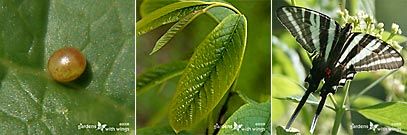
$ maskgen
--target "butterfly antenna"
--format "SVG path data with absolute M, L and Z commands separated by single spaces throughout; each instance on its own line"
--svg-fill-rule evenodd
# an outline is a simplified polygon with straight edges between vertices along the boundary
M 285 129 L 289 129 L 291 126 L 296 117 L 305 103 L 309 96 L 311 92 L 311 90 L 307 90 L 303 96 L 302 97 L 294 112 L 291 117 L 286 126 Z
M 314 116 L 312 122 L 310 130 L 310 132 L 312 135 L 315 129 L 316 124 L 320 113 L 321 112 L 323 107 L 325 103 L 326 97 L 327 99 L 328 92 L 323 92 L 322 94 L 321 92 L 321 97 L 320 101 L 318 105 L 318 107 Z

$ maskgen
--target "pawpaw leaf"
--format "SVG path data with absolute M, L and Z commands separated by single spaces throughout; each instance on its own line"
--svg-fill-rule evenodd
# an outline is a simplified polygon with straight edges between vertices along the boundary
M 171 4 L 156 10 L 150 13 L 146 16 L 136 23 L 137 35 L 141 35 L 154 29 L 160 26 L 171 23 L 179 21 L 182 18 L 198 10 L 201 10 L 205 8 L 211 4 L 207 2 L 195 1 L 186 1 L 184 2 L 179 2 Z
M 170 104 L 169 118 L 170 124 L 176 132 L 189 128 L 203 119 L 213 110 L 225 94 L 236 78 L 239 72 L 245 50 L 247 35 L 247 26 L 245 16 L 236 14 L 234 15 L 230 15 L 223 20 L 218 25 L 201 43 L 196 49 L 179 81 L 174 97 Z

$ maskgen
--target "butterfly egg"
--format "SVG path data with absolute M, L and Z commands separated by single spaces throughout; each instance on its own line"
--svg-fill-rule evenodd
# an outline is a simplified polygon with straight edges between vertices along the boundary
M 84 71 L 86 67 L 86 59 L 82 53 L 78 50 L 75 48 L 71 47 L 67 47 L 58 50 L 51 55 L 48 61 L 47 69 L 52 78 L 56 81 L 66 83 L 64 82 L 69 82 L 78 78 Z

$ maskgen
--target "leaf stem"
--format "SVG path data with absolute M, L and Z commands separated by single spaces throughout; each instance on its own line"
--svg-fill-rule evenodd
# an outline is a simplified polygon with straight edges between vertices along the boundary
M 233 6 L 225 3 L 219 2 L 210 2 L 212 5 L 209 6 L 204 9 L 204 12 L 207 12 L 210 8 L 217 7 L 225 7 L 229 9 L 230 9 L 236 13 L 240 15 L 242 15 L 242 13 L 237 9 Z
M 344 88 L 343 99 L 338 103 L 340 103 L 336 109 L 336 115 L 333 128 L 332 133 L 332 135 L 336 135 L 338 133 L 340 124 L 341 124 L 342 118 L 345 111 L 345 102 L 347 99 L 349 90 L 350 82 L 351 81 L 347 81 Z
M 352 96 L 350 100 L 350 103 L 352 103 L 359 97 L 368 91 L 373 87 L 375 86 L 380 82 L 392 74 L 398 70 L 394 70 L 392 71 L 376 80 L 360 92 L 355 96 Z
M 296 4 L 295 0 L 291 0 L 292 5 L 295 6 Z
M 338 105 L 332 94 L 329 94 L 329 97 L 334 106 L 335 109 L 334 110 L 339 107 L 338 106 Z
M 343 12 L 345 12 L 346 0 L 339 0 L 339 4 L 341 12 L 345 13 Z
M 350 7 L 350 12 L 349 10 L 350 15 L 356 15 L 358 7 L 359 2 L 356 0 L 350 0 L 350 4 L 351 2 Z

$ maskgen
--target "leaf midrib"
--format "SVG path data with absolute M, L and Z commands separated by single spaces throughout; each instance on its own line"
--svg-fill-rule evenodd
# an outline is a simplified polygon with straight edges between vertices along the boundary
M 217 66 L 220 61 L 223 61 L 223 56 L 225 55 L 220 55 L 218 59 L 217 58 L 213 65 L 215 65 L 210 68 L 209 72 L 210 76 L 207 77 L 202 81 L 203 83 L 202 87 L 200 87 L 201 89 L 204 88 L 206 83 L 210 78 L 212 74 L 212 72 L 216 70 Z M 237 34 L 236 32 L 238 24 L 239 21 L 241 16 L 239 16 L 239 17 L 236 21 L 235 25 L 232 26 L 234 27 L 231 34 L 227 34 L 231 37 L 228 38 L 229 42 L 227 43 L 230 43 L 233 39 L 233 34 Z M 196 93 L 192 93 L 193 95 L 193 97 L 197 97 L 196 96 L 197 93 L 199 97 L 199 95 L 202 91 L 200 90 Z M 224 52 L 228 49 L 225 49 L 221 50 L 220 54 L 224 54 Z M 203 92 L 205 92 L 206 98 L 207 99 L 209 94 L 208 95 L 204 89 Z M 189 110 L 193 104 L 192 103 L 188 105 Z M 191 102 L 194 102 L 197 98 L 193 98 Z M 228 36 L 226 35 L 222 35 L 217 38 L 224 36 Z M 211 110 L 216 107 L 214 105 L 214 107 L 209 110 Z M 196 115 L 196 110 L 194 114 Z M 208 100 L 207 100 L 204 101 L 208 102 Z M 225 46 L 227 46 L 226 43 Z M 232 27 L 231 25 L 230 27 Z M 225 28 L 227 28 L 226 26 Z

